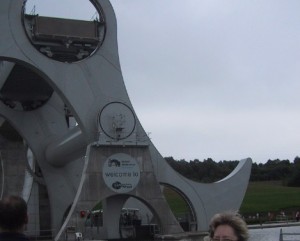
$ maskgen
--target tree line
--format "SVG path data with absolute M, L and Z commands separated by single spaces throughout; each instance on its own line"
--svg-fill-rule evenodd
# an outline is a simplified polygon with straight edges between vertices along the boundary
M 239 161 L 236 160 L 232 161 L 225 161 L 227 160 L 216 162 L 210 158 L 200 161 L 197 159 L 187 161 L 183 159 L 179 160 L 176 160 L 172 157 L 165 157 L 166 161 L 170 164 L 171 167 L 182 175 L 192 180 L 200 182 L 208 183 L 217 181 L 227 176 L 238 165 Z M 252 163 L 252 167 L 251 171 L 250 180 L 251 182 L 258 181 L 282 181 L 283 185 L 296 187 L 300 187 L 300 157 L 297 156 L 292 163 L 288 160 L 269 160 L 265 163 Z

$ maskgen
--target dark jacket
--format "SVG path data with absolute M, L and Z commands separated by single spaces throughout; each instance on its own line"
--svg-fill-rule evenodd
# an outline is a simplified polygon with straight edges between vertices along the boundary
M 4 232 L 0 233 L 0 241 L 29 241 L 29 238 L 25 235 L 21 233 Z

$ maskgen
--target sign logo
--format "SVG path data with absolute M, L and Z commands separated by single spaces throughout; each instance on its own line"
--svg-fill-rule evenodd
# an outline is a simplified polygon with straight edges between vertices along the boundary
M 118 153 L 108 157 L 103 166 L 103 178 L 105 183 L 109 188 L 115 192 L 120 193 L 124 193 L 129 192 L 135 188 L 139 182 L 140 178 L 140 170 L 138 164 L 134 158 L 127 154 L 123 153 Z

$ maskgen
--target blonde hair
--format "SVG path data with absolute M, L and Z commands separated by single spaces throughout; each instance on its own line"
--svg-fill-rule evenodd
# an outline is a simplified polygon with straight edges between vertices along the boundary
M 238 241 L 247 241 L 249 237 L 249 235 L 247 225 L 243 219 L 237 212 L 227 211 L 228 212 L 219 213 L 213 216 L 210 223 L 210 237 L 213 238 L 216 228 L 221 225 L 227 225 L 231 227 L 234 231 L 235 235 L 238 237 Z

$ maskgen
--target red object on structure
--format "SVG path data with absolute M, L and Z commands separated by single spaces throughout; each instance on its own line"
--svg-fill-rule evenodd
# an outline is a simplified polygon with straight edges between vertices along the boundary
M 82 210 L 81 212 L 80 210 L 80 217 L 83 218 L 85 217 L 86 212 Z

